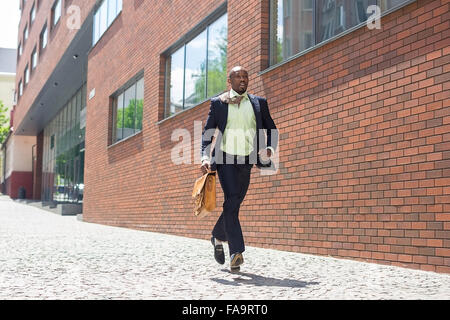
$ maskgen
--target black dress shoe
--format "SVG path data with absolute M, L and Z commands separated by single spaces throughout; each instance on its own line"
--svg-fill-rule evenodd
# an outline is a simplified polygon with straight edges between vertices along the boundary
M 223 245 L 221 244 L 215 244 L 215 238 L 213 237 L 211 237 L 211 242 L 214 248 L 214 255 L 215 259 L 219 264 L 223 264 L 225 263 L 225 259 Z

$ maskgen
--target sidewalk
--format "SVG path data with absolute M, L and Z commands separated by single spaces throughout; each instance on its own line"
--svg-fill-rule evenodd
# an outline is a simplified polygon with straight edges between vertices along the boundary
M 223 267 L 214 261 L 212 244 L 208 241 L 80 222 L 75 216 L 62 216 L 24 204 L 17 203 L 4 196 L 0 196 L 0 299 L 232 299 L 290 299 L 300 300 L 310 299 L 450 299 L 450 275 L 296 253 L 249 247 L 244 254 L 245 262 L 239 274 L 231 274 L 228 270 L 229 259 Z

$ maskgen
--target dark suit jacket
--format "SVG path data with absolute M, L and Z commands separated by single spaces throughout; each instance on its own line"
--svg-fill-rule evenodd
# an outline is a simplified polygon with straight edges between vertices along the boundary
M 278 143 L 278 130 L 270 114 L 268 107 L 267 100 L 264 98 L 248 94 L 251 103 L 255 114 L 257 132 L 256 132 L 253 144 L 254 147 L 249 159 L 255 159 L 254 164 L 259 167 L 273 167 L 273 164 L 263 165 L 257 155 L 260 150 L 270 146 L 275 150 Z M 221 140 L 226 127 L 228 116 L 228 104 L 221 101 L 218 96 L 211 99 L 210 109 L 206 123 L 202 133 L 201 156 L 205 155 L 209 156 L 213 135 L 216 128 L 220 130 L 211 158 L 210 168 L 214 171 L 216 170 L 216 163 L 215 152 L 216 147 L 220 149 Z M 265 130 L 267 137 L 267 143 L 263 133 Z

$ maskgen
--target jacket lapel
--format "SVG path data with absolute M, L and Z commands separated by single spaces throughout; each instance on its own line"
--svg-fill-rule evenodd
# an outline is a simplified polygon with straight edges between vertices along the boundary
M 262 120 L 261 116 L 260 107 L 258 99 L 254 96 L 250 94 L 248 94 L 248 96 L 253 107 L 253 108 L 255 115 L 257 130 L 260 129 L 262 129 Z
M 223 111 L 219 126 L 219 130 L 223 133 L 225 130 L 227 122 L 229 105 L 230 104 L 226 103 L 220 101 L 221 106 L 220 109 L 221 110 Z

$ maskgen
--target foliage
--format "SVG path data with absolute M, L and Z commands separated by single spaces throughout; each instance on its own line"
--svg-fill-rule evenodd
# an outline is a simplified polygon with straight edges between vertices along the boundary
M 194 87 L 195 87 L 195 93 L 190 97 L 186 97 L 187 103 L 194 105 L 226 89 L 226 85 L 227 75 L 226 71 L 227 67 L 227 28 L 223 27 L 220 33 L 220 39 L 218 39 L 217 48 L 213 48 L 214 50 L 218 50 L 218 53 L 214 52 L 217 58 L 208 58 L 208 65 L 207 78 L 205 77 L 206 71 L 206 67 L 205 63 L 201 63 L 201 71 L 199 75 L 197 75 Z M 215 55 L 209 52 L 208 57 L 214 56 Z M 206 90 L 206 81 L 207 83 L 207 93 Z
M 143 106 L 143 99 L 131 99 L 127 107 L 123 109 L 117 109 L 117 128 L 123 128 L 136 129 L 137 131 L 142 130 Z
M 9 119 L 7 115 L 8 109 L 7 111 L 6 105 L 5 107 L 3 103 L 0 99 L 0 146 L 4 142 L 10 130 Z
M 277 59 L 276 63 L 279 63 L 283 61 L 283 45 L 281 39 L 277 39 L 276 58 Z

